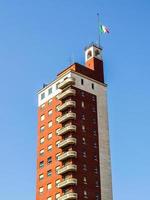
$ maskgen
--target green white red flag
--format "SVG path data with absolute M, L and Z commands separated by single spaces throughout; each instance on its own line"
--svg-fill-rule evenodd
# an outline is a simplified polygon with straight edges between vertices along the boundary
M 109 29 L 105 26 L 104 25 L 100 25 L 100 32 L 103 33 L 110 33 Z

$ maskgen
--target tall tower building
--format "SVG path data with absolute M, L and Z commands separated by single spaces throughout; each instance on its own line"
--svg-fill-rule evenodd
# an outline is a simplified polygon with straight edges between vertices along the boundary
M 37 157 L 37 168 L 36 191 L 36 200 L 98 200 L 112 200 L 112 190 L 111 173 L 110 158 L 109 141 L 108 128 L 107 105 L 107 99 L 106 94 L 107 86 L 104 81 L 102 53 L 102 49 L 94 44 L 92 44 L 85 49 L 85 66 L 77 63 L 73 64 L 58 74 L 55 80 L 41 89 L 38 93 L 38 134 Z

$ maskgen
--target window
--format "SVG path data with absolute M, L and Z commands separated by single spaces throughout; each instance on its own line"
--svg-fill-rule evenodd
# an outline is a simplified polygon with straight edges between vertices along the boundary
M 40 132 L 43 132 L 45 130 L 45 126 L 41 126 L 40 128 Z
M 58 145 L 60 142 L 60 140 L 56 142 L 56 146 L 58 147 Z
M 39 180 L 42 180 L 44 178 L 44 174 L 40 174 L 39 176 Z
M 86 126 L 82 125 L 82 131 L 85 132 L 85 127 Z
M 86 184 L 87 184 L 87 179 L 84 175 L 83 179 L 83 183 Z
M 95 112 L 96 112 L 96 108 L 94 107 L 92 107 L 92 111 Z
M 90 49 L 87 54 L 87 58 L 88 60 L 91 56 L 92 58 L 92 51 Z
M 97 161 L 98 161 L 98 159 L 97 155 L 94 155 L 94 160 Z
M 96 136 L 96 130 L 93 130 L 93 135 Z
M 42 161 L 39 163 L 39 167 L 42 168 L 44 167 L 44 161 Z
M 92 89 L 94 89 L 94 83 L 92 83 Z
M 52 88 L 49 88 L 48 90 L 48 94 L 49 96 L 52 92 Z
M 86 171 L 87 171 L 87 165 L 85 164 L 83 164 L 83 170 Z
M 92 101 L 95 101 L 96 100 L 95 96 L 92 96 Z
M 48 126 L 49 128 L 52 127 L 52 121 L 50 121 L 49 123 L 48 121 Z
M 94 143 L 93 147 L 94 145 L 94 148 L 97 148 L 97 143 Z
M 43 193 L 44 189 L 44 187 L 40 187 L 39 190 L 40 193 Z
M 82 78 L 81 80 L 81 85 L 85 84 L 84 83 L 84 80 Z
M 49 171 L 48 169 L 47 174 L 48 177 L 52 175 L 52 171 L 50 169 Z
M 86 152 L 83 152 L 83 157 L 86 158 L 87 157 Z
M 81 91 L 81 96 L 84 97 L 85 95 L 84 91 Z
M 52 200 L 52 197 L 48 197 L 47 200 Z
M 87 192 L 88 191 L 84 190 L 84 198 L 89 198 L 86 196 L 88 196 Z
M 52 187 L 52 184 L 50 183 L 47 184 L 47 188 L 49 191 Z
M 60 182 L 59 178 L 57 181 L 56 179 L 56 185 L 57 187 Z
M 47 159 L 47 164 L 50 164 L 52 162 L 52 158 L 50 157 L 48 158 Z
M 56 199 L 58 199 L 60 197 L 60 193 L 58 193 L 55 195 Z
M 45 118 L 45 115 L 41 115 L 40 119 L 41 119 L 42 122 Z
M 48 151 L 51 151 L 52 149 L 52 145 L 49 145 L 47 148 Z
M 98 174 L 98 170 L 97 166 L 94 170 L 94 173 L 97 174 Z
M 43 155 L 44 153 L 44 149 L 41 149 L 40 151 L 40 155 Z
M 87 191 L 84 190 L 84 195 L 87 195 Z
M 49 141 L 52 137 L 52 133 L 49 133 L 47 138 L 48 138 Z
M 43 136 L 40 140 L 40 144 L 44 143 L 44 139 L 45 140 Z
M 86 144 L 86 141 L 84 137 L 82 139 L 82 143 L 85 144 Z
M 100 200 L 100 195 L 98 194 L 96 194 L 95 198 L 96 196 L 96 200 Z
M 48 111 L 48 114 L 49 116 L 52 115 L 52 109 Z
M 48 102 L 49 106 L 52 102 L 52 99 L 51 98 Z
M 42 101 L 45 97 L 45 93 L 42 93 L 41 95 L 41 99 Z
M 82 120 L 85 120 L 85 116 L 86 115 L 82 114 Z
M 82 101 L 81 104 L 82 108 L 86 107 L 85 106 L 84 101 Z
M 99 181 L 96 181 L 96 187 L 99 187 Z

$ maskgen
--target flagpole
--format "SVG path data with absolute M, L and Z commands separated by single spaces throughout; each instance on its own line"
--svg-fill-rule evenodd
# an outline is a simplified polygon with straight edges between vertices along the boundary
M 97 13 L 98 26 L 98 45 L 100 48 L 100 40 L 101 42 L 100 33 L 100 20 L 99 13 Z

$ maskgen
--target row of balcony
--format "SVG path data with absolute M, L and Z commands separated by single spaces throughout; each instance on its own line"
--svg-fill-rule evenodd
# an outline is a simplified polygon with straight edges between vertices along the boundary
M 58 144 L 58 148 L 63 148 L 69 145 L 75 145 L 77 141 L 76 139 L 77 138 L 69 137 L 63 140 Z
M 58 200 L 72 200 L 77 199 L 77 193 L 76 193 L 70 192 L 72 193 L 65 194 L 58 198 Z
M 63 81 L 64 82 L 59 83 L 58 88 L 61 89 L 62 89 L 68 86 L 69 85 L 74 85 L 75 83 L 75 79 L 73 77 L 69 77 L 67 78 Z
M 73 172 L 77 171 L 77 165 L 73 164 L 69 164 L 65 166 L 62 166 L 61 168 L 57 170 L 57 174 L 61 175 L 67 172 L 71 172 L 69 171 Z
M 68 89 L 58 94 L 57 97 L 58 100 L 61 100 L 69 96 L 74 96 L 76 94 L 76 90 L 71 88 L 68 88 Z
M 76 105 L 76 102 L 71 100 L 67 100 L 69 101 L 66 101 L 61 105 L 58 106 L 57 109 L 60 113 L 61 112 L 68 108 L 73 107 L 77 106 Z
M 67 178 L 63 180 L 59 183 L 58 183 L 57 187 L 59 188 L 63 188 L 67 186 L 73 185 L 77 185 L 77 179 L 73 178 Z
M 62 161 L 69 158 L 76 158 L 77 156 L 77 152 L 75 151 L 70 151 L 72 150 L 68 151 L 64 153 L 62 153 L 59 157 L 58 155 L 58 160 L 61 161 Z
M 69 132 L 76 132 L 76 125 L 69 124 L 57 130 L 56 133 L 60 136 L 61 136 L 66 133 Z M 68 116 L 67 114 L 66 118 Z
M 59 123 L 63 123 L 68 120 L 72 119 L 76 119 L 76 113 L 70 112 L 67 113 L 57 118 L 57 122 Z

